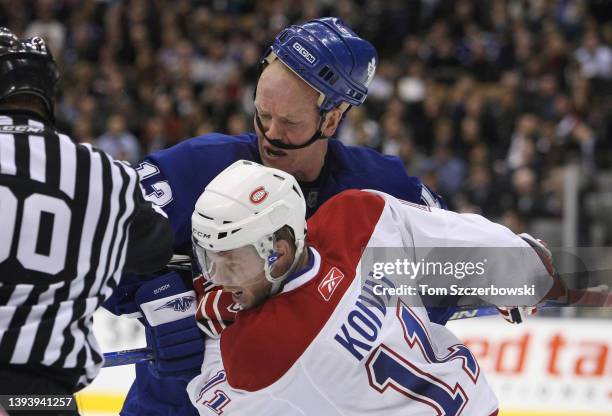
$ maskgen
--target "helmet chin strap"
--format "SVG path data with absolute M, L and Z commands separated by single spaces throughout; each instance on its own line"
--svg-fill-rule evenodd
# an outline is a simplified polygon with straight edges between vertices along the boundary
M 310 139 L 303 144 L 297 145 L 288 144 L 278 139 L 272 139 L 267 136 L 266 131 L 261 121 L 256 106 L 254 112 L 255 123 L 267 142 L 280 149 L 287 150 L 295 150 L 304 148 L 309 146 L 318 140 L 325 140 L 330 138 L 324 135 L 321 130 L 323 123 L 328 112 L 324 110 L 323 105 L 326 95 L 319 91 L 306 81 L 303 81 L 320 94 L 317 103 L 320 114 L 320 119 L 317 129 Z M 265 67 L 277 59 L 276 54 L 270 48 L 261 60 L 258 67 L 258 79 L 265 68 Z M 350 106 L 347 102 L 343 102 L 339 107 L 343 115 Z M 283 62 L 283 65 L 292 72 L 303 80 L 303 78 Z M 253 101 L 256 98 L 257 84 L 253 93 Z
M 268 137 L 266 133 L 256 108 L 255 111 L 255 121 L 258 128 L 263 136 L 267 142 L 276 147 L 281 149 L 288 150 L 292 150 L 301 149 L 309 146 L 318 140 L 324 140 L 329 138 L 323 135 L 321 128 L 323 124 L 325 118 L 325 114 L 321 115 L 319 123 L 317 129 L 310 139 L 306 142 L 302 144 L 298 145 L 289 144 L 285 143 L 278 139 L 272 139 Z

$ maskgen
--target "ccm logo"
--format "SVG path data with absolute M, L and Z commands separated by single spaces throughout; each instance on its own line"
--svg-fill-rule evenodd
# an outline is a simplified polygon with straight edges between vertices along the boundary
M 204 233 L 196 230 L 192 230 L 193 234 L 194 234 L 199 237 L 204 238 L 210 239 L 212 235 Z
M 310 64 L 314 64 L 317 58 L 313 55 L 300 44 L 296 41 L 292 46 L 300 55 L 304 57 Z

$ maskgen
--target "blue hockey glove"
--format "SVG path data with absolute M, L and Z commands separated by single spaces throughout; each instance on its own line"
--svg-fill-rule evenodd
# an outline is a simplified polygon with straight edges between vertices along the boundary
M 153 375 L 159 378 L 177 378 L 185 380 L 189 380 L 200 373 L 204 352 L 204 336 L 196 325 L 195 314 L 197 305 L 195 292 L 189 288 L 176 272 L 171 272 L 143 284 L 136 293 L 136 299 L 143 316 L 142 320 L 145 327 L 145 332 L 148 346 L 153 350 L 154 358 L 150 363 L 149 369 Z

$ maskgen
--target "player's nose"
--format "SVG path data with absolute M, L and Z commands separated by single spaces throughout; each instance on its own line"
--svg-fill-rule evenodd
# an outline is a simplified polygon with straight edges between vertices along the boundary
M 225 288 L 226 287 L 231 287 L 232 283 L 236 282 L 231 278 L 231 277 L 224 273 L 216 273 L 215 275 L 211 276 L 210 280 L 212 280 L 215 285 L 221 286 Z
M 270 139 L 275 140 L 279 140 L 283 142 L 287 142 L 286 141 L 283 137 L 284 137 L 284 132 L 281 126 L 281 123 L 272 118 L 272 119 L 269 123 L 266 133 L 266 136 Z
M 237 292 L 241 292 L 242 290 L 242 288 L 238 286 L 227 284 L 228 285 L 222 284 L 222 290 L 226 292 L 236 293 Z

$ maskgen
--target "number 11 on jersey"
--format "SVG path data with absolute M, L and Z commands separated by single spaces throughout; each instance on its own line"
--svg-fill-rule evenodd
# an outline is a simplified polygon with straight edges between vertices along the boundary
M 367 372 L 370 385 L 382 395 L 389 387 L 412 399 L 432 407 L 438 415 L 460 415 L 468 400 L 466 393 L 459 383 L 449 384 L 437 377 L 425 371 L 386 345 L 382 344 L 372 352 L 366 363 Z M 456 344 L 448 348 L 449 353 L 441 357 L 436 355 L 425 327 L 413 310 L 399 300 L 396 311 L 397 318 L 402 325 L 407 346 L 411 350 L 419 349 L 419 352 L 428 363 L 435 364 L 444 364 L 454 360 L 461 360 L 462 369 L 475 385 L 477 381 L 480 369 L 475 359 L 469 350 L 463 344 Z

